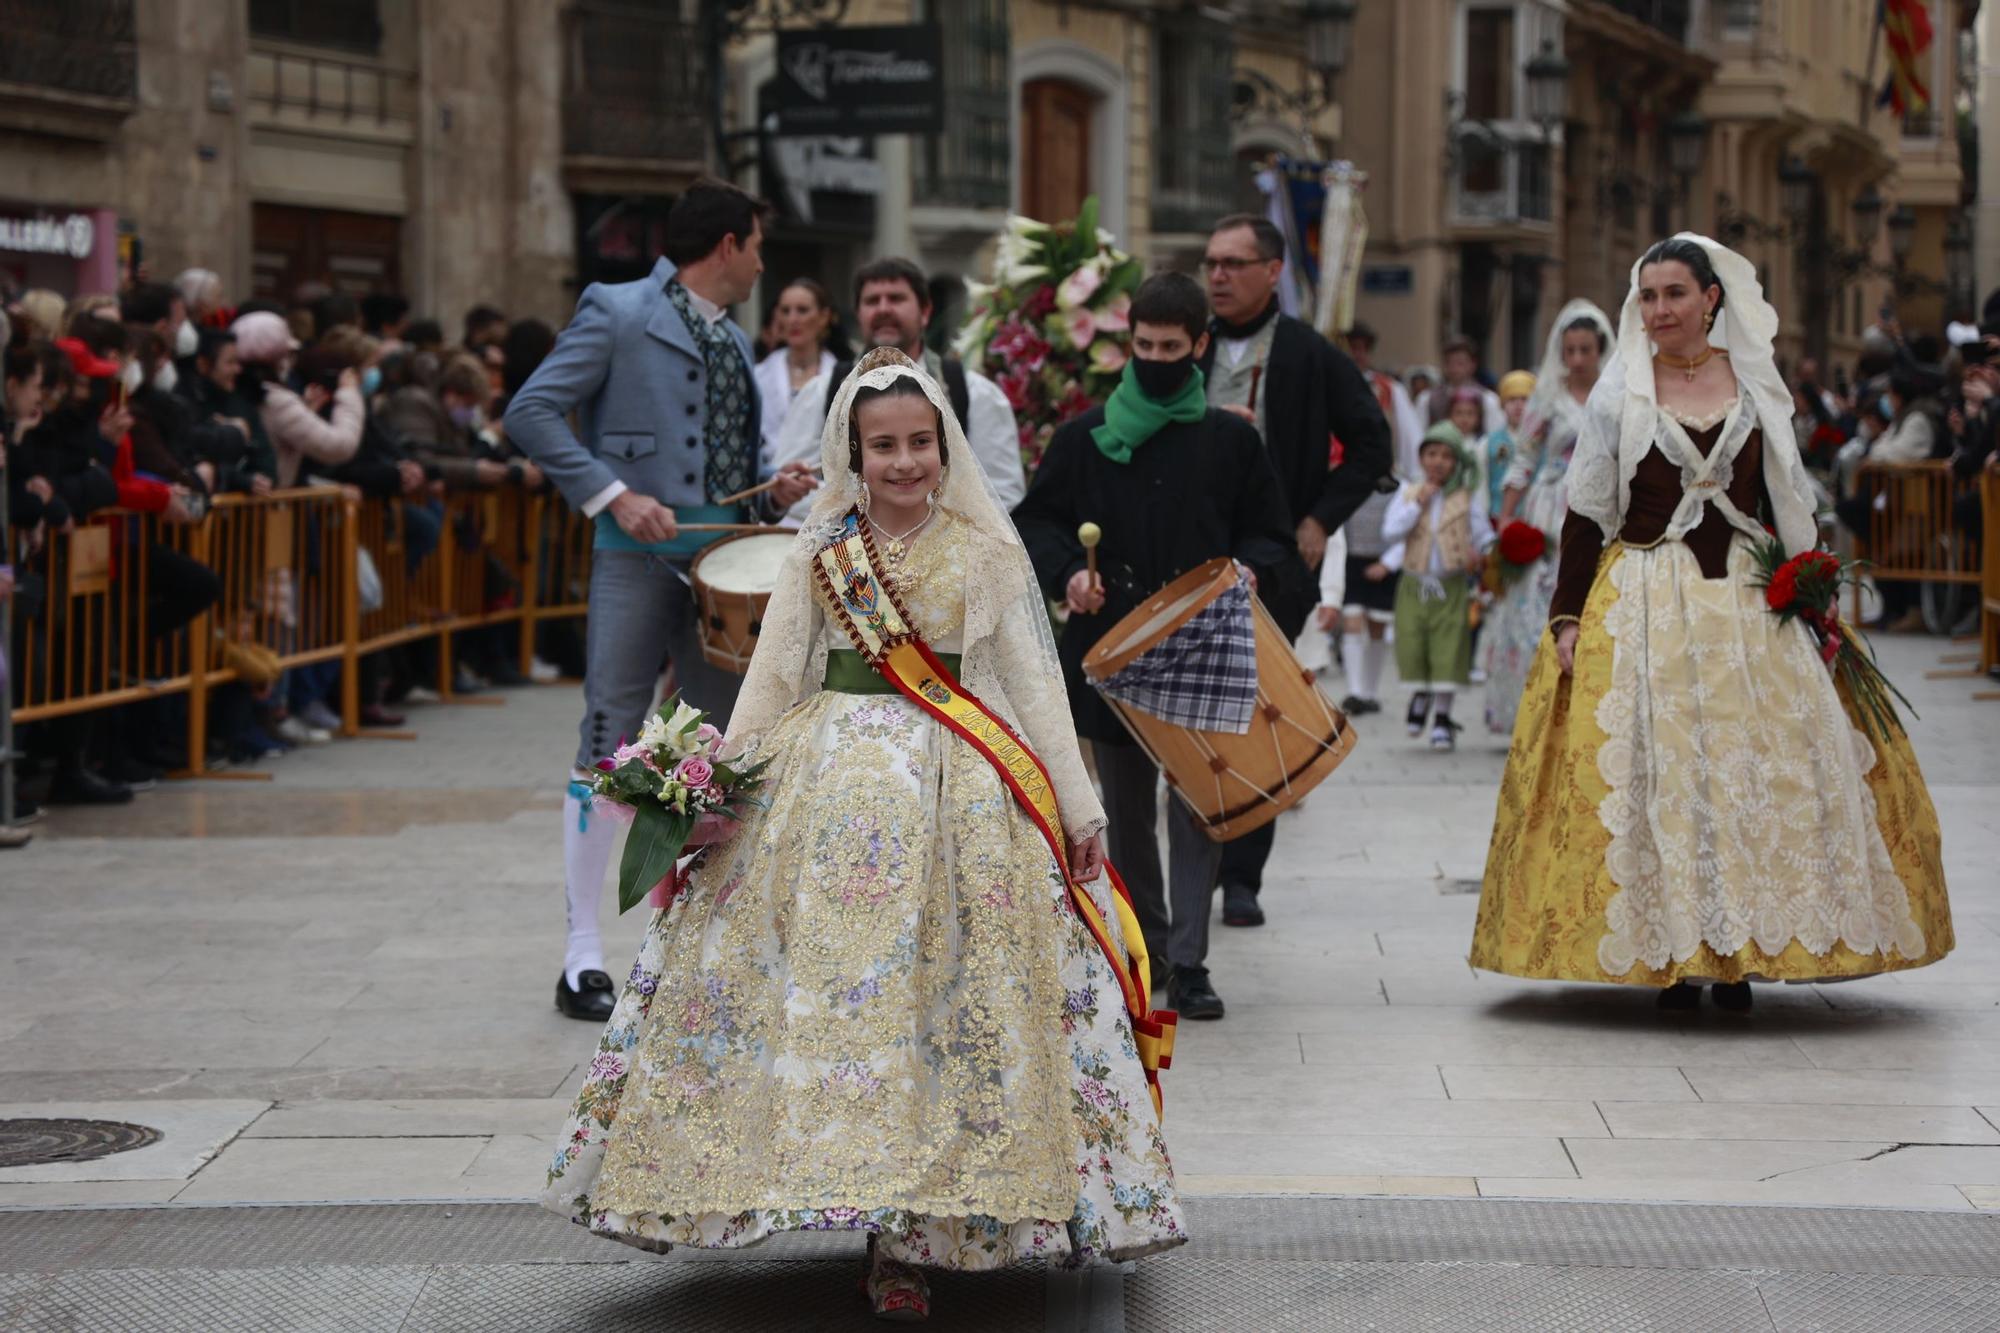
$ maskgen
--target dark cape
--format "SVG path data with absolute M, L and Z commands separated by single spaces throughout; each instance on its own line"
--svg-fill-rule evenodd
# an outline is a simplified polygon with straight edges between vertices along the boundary
M 1353 361 L 1305 322 L 1279 314 L 1261 387 L 1270 456 L 1293 524 L 1313 515 L 1329 535 L 1339 529 L 1391 472 L 1394 457 L 1390 427 L 1370 386 Z M 1336 437 L 1344 447 L 1341 466 L 1329 469 L 1331 443 Z M 1216 351 L 1213 337 L 1202 369 L 1211 370 Z M 1303 615 L 1299 624 L 1287 627 L 1294 635 L 1303 624 Z
M 1316 582 L 1299 557 L 1277 477 L 1253 426 L 1226 412 L 1211 408 L 1200 421 L 1170 423 L 1137 448 L 1128 464 L 1115 463 L 1098 449 L 1089 433 L 1105 419 L 1099 407 L 1058 428 L 1013 517 L 1046 595 L 1060 603 L 1072 576 L 1087 566 L 1077 531 L 1082 522 L 1096 522 L 1103 532 L 1097 560 L 1107 599 L 1100 613 L 1070 616 L 1059 638 L 1059 651 L 1077 734 L 1098 743 L 1131 744 L 1130 735 L 1082 674 L 1082 658 L 1117 621 L 1173 579 L 1215 557 L 1230 556 L 1256 571 L 1259 595 L 1279 622 L 1301 622 L 1316 600 Z

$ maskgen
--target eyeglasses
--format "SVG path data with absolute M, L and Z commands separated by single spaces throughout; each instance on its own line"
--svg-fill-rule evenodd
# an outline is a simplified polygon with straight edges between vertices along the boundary
M 1202 269 L 1211 275 L 1221 272 L 1227 272 L 1233 275 L 1248 269 L 1277 261 L 1259 258 L 1217 257 L 1204 257 L 1200 262 Z

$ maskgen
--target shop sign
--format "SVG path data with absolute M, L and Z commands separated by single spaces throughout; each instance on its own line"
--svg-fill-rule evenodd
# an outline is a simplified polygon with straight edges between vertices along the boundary
M 1414 272 L 1411 265 L 1370 265 L 1363 268 L 1361 279 L 1361 287 L 1364 292 L 1374 295 L 1408 295 L 1414 290 Z
M 776 105 L 780 135 L 936 134 L 943 130 L 942 33 L 938 24 L 797 29 L 779 31 Z
M 89 216 L 79 213 L 61 217 L 45 216 L 30 218 L 0 217 L 0 250 L 22 253 L 57 255 L 80 260 L 90 257 L 95 245 L 95 224 Z

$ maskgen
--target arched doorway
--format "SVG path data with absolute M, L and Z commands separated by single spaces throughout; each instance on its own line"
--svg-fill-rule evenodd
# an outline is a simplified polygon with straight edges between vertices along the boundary
M 1092 194 L 1092 123 L 1099 99 L 1085 88 L 1060 78 L 1037 78 L 1021 85 L 1021 208 L 1027 216 L 1050 223 L 1075 217 L 1085 199 Z

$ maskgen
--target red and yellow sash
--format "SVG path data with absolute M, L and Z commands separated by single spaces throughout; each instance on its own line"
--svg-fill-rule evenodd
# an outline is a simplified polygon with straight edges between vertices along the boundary
M 1116 926 L 1125 954 L 1113 944 L 1113 929 L 1089 891 L 1071 877 L 1059 809 L 1047 771 L 1028 745 L 996 714 L 968 691 L 921 638 L 895 595 L 875 572 L 878 562 L 869 530 L 851 510 L 840 537 L 819 552 L 813 568 L 828 606 L 863 658 L 910 700 L 963 739 L 993 767 L 1046 842 L 1067 884 L 1069 901 L 1117 975 L 1157 1115 L 1164 1110 L 1157 1073 L 1171 1066 L 1177 1015 L 1152 1008 L 1150 959 L 1127 888 L 1108 862 L 1105 868 L 1115 891 Z

